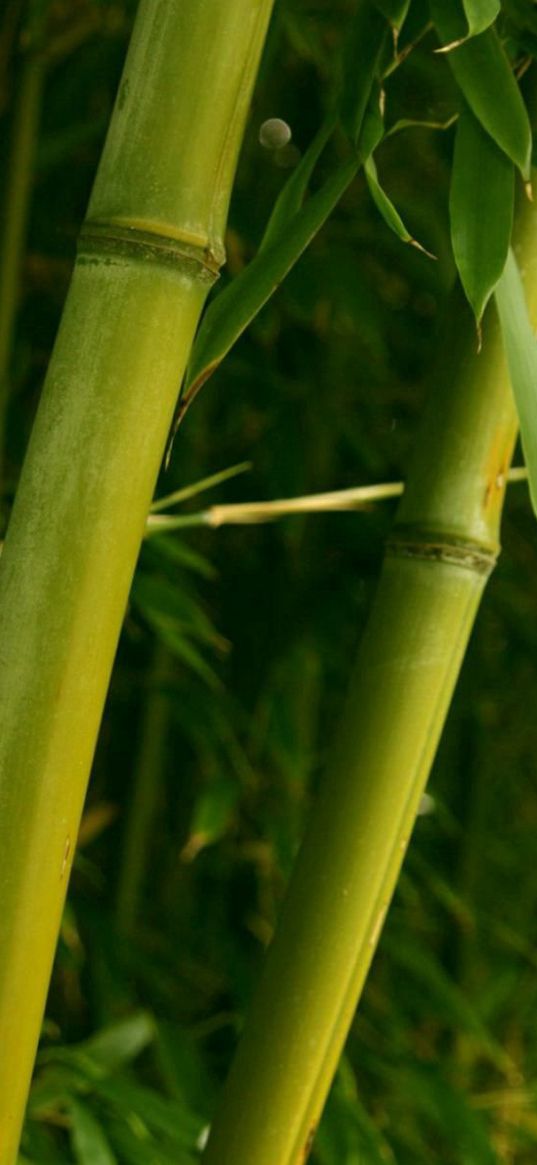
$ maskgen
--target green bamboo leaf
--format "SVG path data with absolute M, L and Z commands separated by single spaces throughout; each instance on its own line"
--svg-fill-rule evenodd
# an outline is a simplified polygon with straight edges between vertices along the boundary
M 358 154 L 361 160 L 368 159 L 384 138 L 385 131 L 383 107 L 384 105 L 382 89 L 379 81 L 374 81 L 367 107 L 364 114 L 357 149 Z
M 495 297 L 498 310 L 508 368 L 519 417 L 523 450 L 528 470 L 529 489 L 533 508 L 537 516 L 537 341 L 529 318 L 523 284 L 513 252 L 510 250 L 504 271 L 496 289 Z
M 514 168 L 512 163 L 483 129 L 470 110 L 462 110 L 457 127 L 450 197 L 451 235 L 455 260 L 464 290 L 479 324 L 487 303 L 504 269 L 510 242 L 513 217 L 514 185 Z
M 415 247 L 430 257 L 435 258 L 432 254 L 425 249 L 409 232 L 397 210 L 379 183 L 376 167 L 373 157 L 371 155 L 364 164 L 364 169 L 367 183 L 372 198 L 383 219 L 390 228 L 402 241 Z
M 353 142 L 358 143 L 363 121 L 375 79 L 377 78 L 383 53 L 389 41 L 389 29 L 385 18 L 376 5 L 368 0 L 362 0 L 358 7 L 348 35 L 344 57 L 344 67 L 343 82 L 340 104 L 340 114 L 342 125 Z
M 283 188 L 275 203 L 259 248 L 259 253 L 275 242 L 291 219 L 301 209 L 315 167 L 334 129 L 336 120 L 331 114 L 323 123 L 298 164 Z
M 183 400 L 183 409 L 224 358 L 242 333 L 255 317 L 291 269 L 326 220 L 357 172 L 359 161 L 354 156 L 339 167 L 282 230 L 276 242 L 255 257 L 246 269 L 214 299 L 204 317 L 195 342 L 187 376 Z
M 468 36 L 472 37 L 484 31 L 492 25 L 500 12 L 501 6 L 500 0 L 462 0 L 464 10 L 468 26 Z
M 155 1032 L 153 1020 L 148 1013 L 140 1012 L 105 1028 L 73 1050 L 82 1052 L 102 1069 L 112 1070 L 123 1064 L 131 1062 L 153 1041 Z
M 200 494 L 252 468 L 252 462 L 241 462 L 197 481 L 153 502 L 150 512 L 156 513 Z
M 444 42 L 441 52 L 449 52 L 475 36 L 487 30 L 496 20 L 501 8 L 500 0 L 457 0 L 448 5 L 442 0 L 431 0 L 432 17 Z
M 491 28 L 453 49 L 448 55 L 450 67 L 467 103 L 483 127 L 520 170 L 525 179 L 529 181 L 532 143 L 531 128 L 526 108 L 506 55 L 495 30 Z M 441 0 L 431 0 L 431 7 L 435 24 L 443 41 L 451 42 L 454 29 L 448 6 Z
M 410 0 L 375 0 L 376 6 L 379 10 L 389 22 L 392 27 L 398 31 L 401 29 L 409 10 L 410 4 Z
M 101 1124 L 97 1121 L 90 1108 L 78 1101 L 70 1100 L 69 1109 L 71 1121 L 71 1139 L 73 1151 L 78 1165 L 117 1165 L 117 1159 L 111 1148 Z
M 196 801 L 192 816 L 189 835 L 181 854 L 184 861 L 192 861 L 203 849 L 219 840 L 228 830 L 235 815 L 240 795 L 240 787 L 237 782 L 225 778 L 221 778 L 210 784 Z
M 205 1122 L 179 1101 L 166 1099 L 152 1089 L 132 1082 L 123 1076 L 112 1079 L 97 1081 L 95 1085 L 95 1092 L 120 1116 L 124 1119 L 131 1113 L 138 1114 L 150 1131 L 156 1135 L 168 1137 L 179 1148 L 190 1150 L 195 1148 L 197 1140 Z

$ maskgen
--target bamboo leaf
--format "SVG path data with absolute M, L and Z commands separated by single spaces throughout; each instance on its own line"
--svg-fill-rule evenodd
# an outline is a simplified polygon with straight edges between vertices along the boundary
M 189 499 L 230 479 L 252 468 L 250 462 L 243 462 L 227 468 L 197 481 L 153 502 L 150 513 L 155 513 Z
M 242 333 L 255 317 L 296 262 L 326 220 L 355 175 L 359 165 L 358 158 L 352 158 L 339 167 L 282 230 L 276 242 L 255 257 L 249 265 L 211 304 L 204 317 L 194 345 L 184 393 L 185 405 L 191 399 L 220 363 Z
M 78 1101 L 71 1100 L 69 1106 L 71 1121 L 71 1141 L 76 1160 L 79 1165 L 117 1165 L 117 1159 L 113 1153 L 101 1124 L 97 1121 L 90 1108 Z
M 383 219 L 393 232 L 405 243 L 412 245 L 432 258 L 436 258 L 413 238 L 404 223 L 399 213 L 379 183 L 375 162 L 372 156 L 367 159 L 364 165 L 366 180 L 373 200 Z
M 375 0 L 376 6 L 379 10 L 389 22 L 392 27 L 398 31 L 400 30 L 407 16 L 410 5 L 410 0 Z
M 136 1058 L 154 1039 L 154 1025 L 151 1017 L 146 1012 L 139 1012 L 126 1019 L 104 1028 L 90 1039 L 72 1049 L 73 1053 L 83 1053 L 102 1069 L 111 1070 Z M 67 1056 L 71 1049 L 65 1049 Z
M 383 93 L 380 82 L 374 81 L 367 107 L 364 115 L 357 148 L 360 160 L 367 160 L 384 138 L 385 130 L 383 108 Z
M 335 118 L 331 115 L 323 123 L 278 197 L 274 206 L 259 248 L 260 252 L 276 241 L 288 223 L 300 209 L 303 203 L 309 183 L 316 165 L 333 131 L 335 124 Z
M 470 110 L 463 110 L 457 126 L 450 198 L 451 233 L 455 260 L 464 290 L 479 324 L 487 303 L 502 273 L 507 258 L 512 228 L 514 192 L 514 168 L 512 163 L 483 129 Z
M 166 1099 L 152 1089 L 137 1084 L 124 1077 L 96 1081 L 95 1091 L 120 1116 L 124 1118 L 131 1112 L 140 1116 L 147 1128 L 157 1135 L 168 1137 L 179 1148 L 194 1149 L 200 1132 L 205 1122 L 179 1101 Z
M 511 382 L 519 417 L 523 450 L 528 470 L 529 489 L 533 508 L 537 516 L 537 343 L 528 314 L 523 284 L 514 255 L 510 250 L 503 274 L 498 284 L 495 295 Z
M 384 49 L 388 43 L 389 31 L 386 21 L 378 6 L 367 0 L 361 0 L 351 25 L 344 56 L 344 69 L 340 108 L 341 123 L 355 145 L 359 139 L 363 121 L 374 82 L 377 77 Z
M 237 782 L 222 778 L 211 783 L 196 801 L 193 811 L 188 838 L 181 852 L 181 856 L 184 861 L 193 861 L 201 850 L 219 840 L 228 830 L 235 814 L 240 795 L 240 788 Z
M 492 25 L 500 12 L 501 7 L 500 0 L 462 0 L 464 10 L 468 26 L 468 36 L 472 37 L 484 31 Z
M 529 181 L 532 143 L 531 128 L 526 108 L 506 55 L 495 30 L 491 28 L 454 48 L 448 55 L 450 67 L 467 103 L 483 127 L 520 170 L 525 179 Z M 454 26 L 447 6 L 440 0 L 430 0 L 433 19 L 442 40 L 448 42 L 453 39 Z

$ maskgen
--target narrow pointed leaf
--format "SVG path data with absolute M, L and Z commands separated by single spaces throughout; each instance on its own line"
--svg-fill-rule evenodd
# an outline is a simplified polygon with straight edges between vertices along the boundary
M 77 1165 L 117 1165 L 117 1159 L 111 1148 L 105 1133 L 102 1127 L 88 1107 L 78 1101 L 72 1100 L 69 1105 L 71 1120 L 71 1139 Z
M 532 142 L 531 128 L 526 108 L 506 55 L 495 30 L 491 28 L 455 48 L 447 56 L 453 74 L 467 103 L 483 127 L 520 170 L 525 179 L 529 180 Z M 434 21 L 443 42 L 447 43 L 451 40 L 454 29 L 448 6 L 441 0 L 432 0 L 431 5 Z
M 374 82 L 377 77 L 383 52 L 390 36 L 388 24 L 376 5 L 367 0 L 363 0 L 359 5 L 349 33 L 344 60 L 344 74 L 340 108 L 341 120 L 344 128 L 353 142 L 358 143 L 363 120 Z
M 487 303 L 504 269 L 510 243 L 513 215 L 514 185 L 514 168 L 512 163 L 483 129 L 470 110 L 463 110 L 457 126 L 450 198 L 451 235 L 455 260 L 464 290 L 479 324 Z
M 357 146 L 358 155 L 361 161 L 368 159 L 384 138 L 385 132 L 383 109 L 382 89 L 379 81 L 374 81 L 367 107 L 364 114 L 362 125 Z
M 410 0 L 375 0 L 376 6 L 389 22 L 392 27 L 399 31 L 405 21 L 410 5 Z
M 530 493 L 533 509 L 537 516 L 537 341 L 532 328 L 528 313 L 523 285 L 514 254 L 510 250 L 503 274 L 498 284 L 495 295 L 511 383 L 519 417 L 522 443 L 527 467 Z
M 364 170 L 369 190 L 372 198 L 383 219 L 393 232 L 405 243 L 412 245 L 432 257 L 413 237 L 408 230 L 395 207 L 380 185 L 374 160 L 372 156 L 364 163 Z
M 330 117 L 323 123 L 275 202 L 272 212 L 259 248 L 260 252 L 276 241 L 284 228 L 299 210 L 303 204 L 309 183 L 316 165 L 333 131 L 336 118 Z
M 315 235 L 324 223 L 355 175 L 359 164 L 357 158 L 351 158 L 329 177 L 321 188 L 307 202 L 282 231 L 275 243 L 256 256 L 246 269 L 214 300 L 205 315 L 196 340 L 189 369 L 184 396 L 190 399 L 222 360 L 245 329 L 255 317 L 294 265 Z

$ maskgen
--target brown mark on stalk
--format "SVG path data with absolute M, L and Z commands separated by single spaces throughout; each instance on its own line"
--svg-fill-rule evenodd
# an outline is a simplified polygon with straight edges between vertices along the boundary
M 507 458 L 504 458 L 500 466 L 496 469 L 492 469 L 489 474 L 483 497 L 483 508 L 485 512 L 497 505 L 505 487 L 507 479 L 508 467 L 508 463 Z
M 316 1133 L 317 1125 L 313 1124 L 310 1128 L 302 1152 L 300 1160 L 301 1165 L 305 1165 L 305 1163 L 308 1159 L 312 1148 Z
M 71 841 L 69 836 L 67 836 L 65 844 L 60 876 L 62 880 L 65 875 L 68 863 L 71 847 Z

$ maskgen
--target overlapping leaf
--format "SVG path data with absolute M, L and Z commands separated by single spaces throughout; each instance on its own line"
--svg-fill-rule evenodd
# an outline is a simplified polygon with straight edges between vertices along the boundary
M 495 29 L 489 29 L 459 45 L 448 54 L 449 63 L 461 92 L 474 115 L 500 148 L 517 166 L 525 179 L 529 179 L 532 143 L 531 129 L 527 111 L 507 57 Z M 443 43 L 452 41 L 455 27 L 452 9 L 441 0 L 431 0 L 431 10 L 436 27 Z
M 457 127 L 450 198 L 451 231 L 454 255 L 463 287 L 478 322 L 505 266 L 512 229 L 514 189 L 514 165 L 483 129 L 469 109 L 462 111 Z
M 500 0 L 462 0 L 465 15 L 468 27 L 468 36 L 472 37 L 484 31 L 492 25 L 500 12 L 501 7 Z
M 496 298 L 508 368 L 519 417 L 522 443 L 528 471 L 530 494 L 534 511 L 537 516 L 537 341 L 529 318 L 523 284 L 514 254 L 510 251 L 504 272 L 496 290 Z

